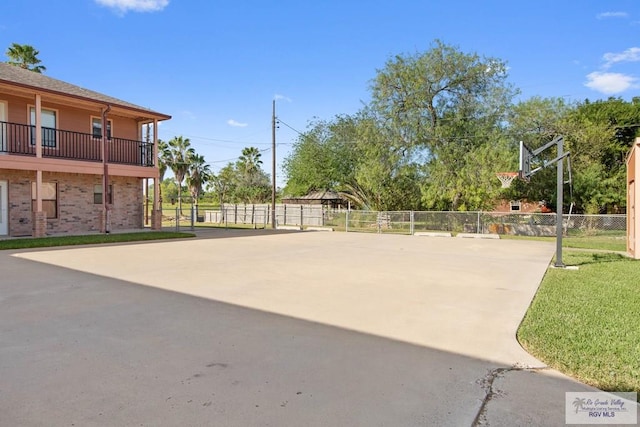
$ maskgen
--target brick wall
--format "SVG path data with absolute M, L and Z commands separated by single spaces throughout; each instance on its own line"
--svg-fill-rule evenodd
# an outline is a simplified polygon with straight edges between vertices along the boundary
M 94 204 L 94 185 L 102 183 L 102 177 L 97 175 L 67 174 L 43 172 L 43 182 L 58 182 L 58 218 L 47 218 L 47 234 L 96 232 L 101 231 L 103 204 Z M 133 177 L 110 177 L 110 183 L 113 188 L 113 203 L 111 207 L 111 231 L 143 228 L 143 199 L 141 179 Z M 26 171 L 0 170 L 0 180 L 7 180 L 9 184 L 9 235 L 14 236 L 32 235 L 33 227 L 33 216 L 31 210 L 31 184 L 36 178 L 35 172 Z
M 8 215 L 9 221 L 9 235 L 14 236 L 27 236 L 32 235 L 33 229 L 33 215 L 31 211 L 31 182 L 36 180 L 36 173 L 24 171 L 10 171 L 2 170 L 0 173 L 0 180 L 8 180 L 8 184 L 9 204 L 8 202 L 9 211 Z

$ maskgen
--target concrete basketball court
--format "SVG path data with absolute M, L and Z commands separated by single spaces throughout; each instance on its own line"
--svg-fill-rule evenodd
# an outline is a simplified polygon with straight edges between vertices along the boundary
M 200 232 L 197 239 L 0 253 L 0 425 L 231 425 L 304 425 L 395 426 L 444 425 L 563 425 L 565 417 L 565 392 L 593 390 L 549 369 L 521 348 L 514 336 L 553 255 L 555 244 L 545 242 L 316 232 L 218 231 Z

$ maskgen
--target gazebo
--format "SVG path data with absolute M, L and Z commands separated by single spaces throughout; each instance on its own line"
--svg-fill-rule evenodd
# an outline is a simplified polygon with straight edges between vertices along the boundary
M 337 208 L 346 207 L 347 201 L 336 192 L 332 190 L 325 190 L 321 191 L 313 191 L 303 196 L 291 197 L 286 197 L 281 201 L 285 204 L 297 204 L 301 205 L 305 204 L 312 205 L 321 205 L 336 209 Z

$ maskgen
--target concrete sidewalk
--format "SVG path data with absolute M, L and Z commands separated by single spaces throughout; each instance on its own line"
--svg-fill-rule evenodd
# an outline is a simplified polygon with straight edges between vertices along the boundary
M 0 287 L 0 376 L 5 379 L 0 390 L 0 424 L 53 425 L 247 425 L 564 425 L 565 391 L 592 391 L 587 387 L 548 369 L 519 346 L 514 335 L 554 253 L 554 244 L 527 241 L 458 239 L 346 233 L 269 233 L 217 230 L 189 240 L 9 253 L 0 253 L 0 270 L 7 273 Z

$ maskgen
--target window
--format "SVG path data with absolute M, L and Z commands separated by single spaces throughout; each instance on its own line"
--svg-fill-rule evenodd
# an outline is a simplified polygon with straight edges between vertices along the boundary
M 98 185 L 94 185 L 94 204 L 102 204 L 103 200 L 103 193 L 102 188 L 104 187 L 100 184 L 96 184 Z M 107 203 L 109 204 L 113 204 L 113 190 L 112 185 L 108 185 L 108 192 L 107 196 L 108 200 Z
M 41 187 L 42 195 L 41 194 L 42 202 L 42 208 L 46 215 L 47 219 L 54 219 L 58 217 L 57 212 L 57 183 L 53 182 L 43 182 Z M 36 182 L 32 182 L 32 209 L 35 213 L 37 208 L 36 203 Z
M 42 147 L 56 147 L 56 111 L 53 110 L 41 109 L 42 143 Z M 30 116 L 32 129 L 31 138 L 31 144 L 35 146 L 35 108 L 30 106 Z
M 102 119 L 97 117 L 91 117 L 92 134 L 94 138 L 102 138 Z M 112 121 L 107 119 L 107 137 L 110 141 L 111 137 Z

